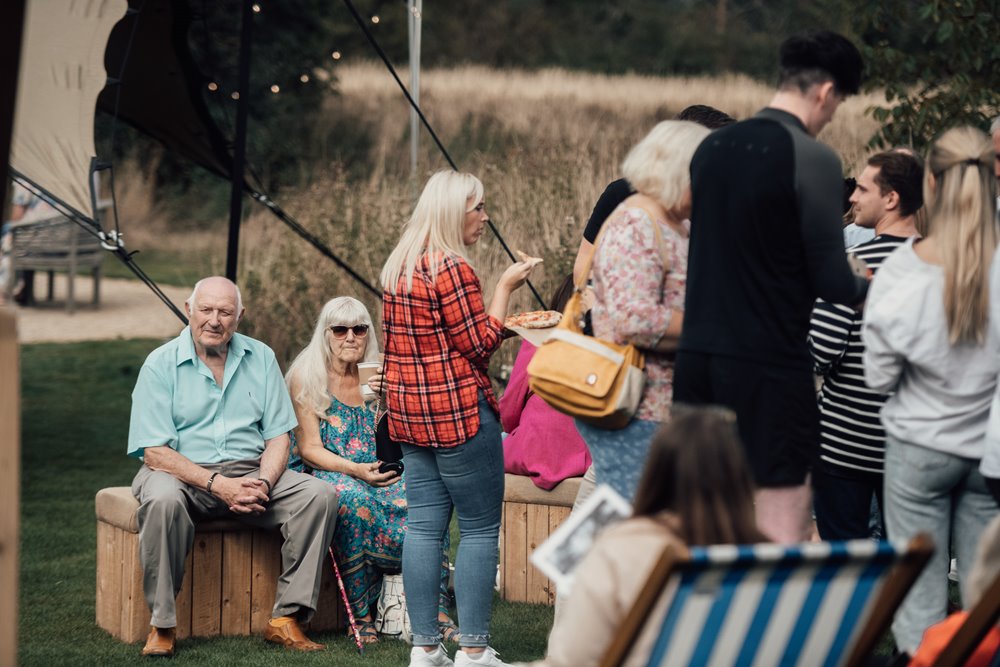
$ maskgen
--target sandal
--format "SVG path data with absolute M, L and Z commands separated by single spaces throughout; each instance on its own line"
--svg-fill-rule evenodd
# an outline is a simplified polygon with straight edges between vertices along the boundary
M 373 621 L 357 621 L 358 635 L 362 644 L 367 645 L 379 642 L 377 630 Z M 354 634 L 350 625 L 347 626 L 347 637 L 354 640 Z
M 458 627 L 450 617 L 445 621 L 439 618 L 438 622 L 439 630 L 442 636 L 442 641 L 458 644 L 460 635 Z

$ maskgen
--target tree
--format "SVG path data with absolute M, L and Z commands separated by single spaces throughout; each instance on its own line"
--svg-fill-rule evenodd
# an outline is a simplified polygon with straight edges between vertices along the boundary
M 922 150 L 940 131 L 965 123 L 986 129 L 990 115 L 995 115 L 1000 105 L 1000 35 L 997 30 L 997 18 L 1000 13 L 999 0 L 886 0 L 876 3 L 854 0 L 853 12 L 858 22 L 857 31 L 863 42 L 862 51 L 866 62 L 868 86 L 885 88 L 887 104 L 870 109 L 873 117 L 883 125 L 870 141 L 872 147 L 909 145 Z

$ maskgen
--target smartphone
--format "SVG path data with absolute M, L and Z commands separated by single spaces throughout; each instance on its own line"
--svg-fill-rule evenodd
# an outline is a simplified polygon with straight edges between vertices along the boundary
M 402 460 L 394 462 L 383 462 L 378 469 L 380 473 L 394 472 L 397 476 L 401 475 L 404 469 Z

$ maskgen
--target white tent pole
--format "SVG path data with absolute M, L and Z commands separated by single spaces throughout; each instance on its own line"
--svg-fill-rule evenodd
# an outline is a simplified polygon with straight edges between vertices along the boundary
M 420 65 L 421 43 L 422 0 L 409 0 L 408 17 L 410 81 L 410 93 L 415 103 L 419 106 L 420 96 Z M 415 109 L 411 107 L 410 114 L 410 156 L 411 178 L 416 178 L 420 128 L 418 115 Z

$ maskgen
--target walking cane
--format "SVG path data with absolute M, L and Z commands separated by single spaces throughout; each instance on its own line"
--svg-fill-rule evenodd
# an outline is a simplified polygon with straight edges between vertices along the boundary
M 364 646 L 361 640 L 359 630 L 348 600 L 345 587 L 336 561 L 331 547 L 328 547 L 328 552 L 341 595 L 341 598 L 344 603 L 349 623 L 351 627 L 353 636 L 360 655 L 364 656 Z

